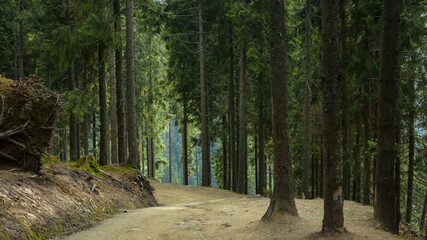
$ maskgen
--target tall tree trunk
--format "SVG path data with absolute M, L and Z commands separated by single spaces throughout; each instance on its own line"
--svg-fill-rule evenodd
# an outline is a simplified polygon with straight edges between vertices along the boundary
M 246 154 L 247 149 L 246 140 L 246 80 L 246 45 L 242 40 L 241 45 L 240 73 L 239 88 L 239 143 L 238 166 L 238 172 L 237 193 L 245 194 L 246 184 L 246 161 L 247 163 Z
M 77 123 L 77 155 L 80 160 L 81 154 L 81 145 L 80 141 L 81 137 L 81 130 L 80 123 Z
M 60 159 L 62 162 L 66 162 L 66 153 L 67 149 L 66 148 L 66 144 L 64 139 L 66 138 L 65 127 L 60 129 L 59 130 L 60 147 Z
M 156 159 L 155 155 L 156 153 L 155 142 L 153 138 L 150 138 L 151 144 L 150 143 L 151 151 L 150 149 L 151 154 L 150 159 L 152 167 L 151 170 L 152 171 L 151 175 L 153 176 L 152 178 L 154 179 L 156 175 Z
M 320 183 L 322 182 L 319 177 L 319 171 L 322 172 L 323 172 L 321 167 L 319 167 L 319 158 L 317 157 L 315 157 L 315 188 L 315 197 L 320 197 Z M 321 164 L 320 166 L 322 166 Z
M 229 166 L 227 152 L 227 144 L 228 146 L 226 133 L 227 129 L 227 125 L 226 114 L 223 114 L 222 118 L 223 126 L 224 131 L 222 139 L 223 161 L 223 188 L 228 190 L 229 188 L 229 176 L 228 174 L 229 170 Z
M 151 150 L 152 152 L 152 148 L 151 146 L 152 142 L 150 137 L 147 137 L 147 165 L 148 177 L 151 179 L 155 178 L 154 177 L 153 164 L 152 159 L 152 155 Z
M 397 219 L 398 225 L 400 225 L 401 215 L 400 207 L 402 206 L 400 205 L 401 199 L 401 177 L 400 179 L 401 171 L 401 161 L 399 153 L 399 147 L 396 147 L 395 150 L 396 151 L 395 156 L 396 156 L 394 169 L 395 181 L 396 202 L 395 210 L 396 212 Z M 396 146 L 399 146 L 401 141 L 401 132 L 400 116 L 397 117 L 397 122 L 398 124 L 396 130 Z
M 153 96 L 153 85 L 152 68 L 151 53 L 152 35 L 153 34 L 149 33 L 148 38 L 148 44 L 149 48 L 148 53 L 148 62 L 149 66 L 148 77 L 148 100 L 147 111 L 148 119 L 147 130 L 149 134 L 149 147 L 150 149 L 149 154 L 147 159 L 150 163 L 151 168 L 150 169 L 152 178 L 154 178 L 155 173 L 154 166 L 154 153 L 153 149 L 154 127 L 154 118 L 153 107 L 152 109 L 154 99 Z
M 105 60 L 104 56 L 105 48 L 102 42 L 99 44 L 98 61 L 99 65 L 98 69 L 99 89 L 99 94 L 100 116 L 100 149 L 99 164 L 102 166 L 108 164 L 107 154 L 108 150 L 108 129 L 107 106 L 106 90 L 105 69 Z
M 118 157 L 118 162 L 122 165 L 126 163 L 126 147 L 125 124 L 125 102 L 123 90 L 123 78 L 122 74 L 123 70 L 122 63 L 122 45 L 120 40 L 119 43 L 115 50 L 116 72 L 116 88 L 117 106 L 116 104 L 117 112 L 117 123 Z M 115 17 L 114 28 L 118 39 L 121 39 L 121 13 L 120 0 L 113 0 L 114 15 Z
M 144 134 L 144 128 L 145 127 L 141 126 L 141 154 L 142 158 L 141 156 L 142 166 L 142 174 L 146 175 L 145 174 L 145 150 L 144 145 L 145 147 Z
M 195 160 L 196 162 L 196 186 L 199 186 L 199 166 L 198 161 L 199 163 L 198 152 L 198 141 L 197 141 L 195 149 L 197 150 L 195 150 L 196 156 Z
M 370 101 L 368 96 L 370 92 L 369 84 L 370 83 L 366 82 L 364 86 L 364 93 L 365 97 L 363 101 L 363 108 L 362 112 L 363 116 L 364 132 L 363 147 L 364 155 L 363 153 L 364 159 L 364 164 L 363 162 L 364 169 L 363 182 L 363 205 L 370 205 L 371 180 L 371 165 L 370 156 L 368 152 L 369 151 L 370 129 Z
M 46 71 L 46 77 L 45 82 L 46 86 L 48 89 L 52 89 L 51 75 L 51 71 L 50 67 L 51 68 L 50 64 L 51 64 L 50 58 L 50 54 L 48 52 L 45 65 Z
M 350 126 L 349 120 L 350 116 L 349 115 L 350 102 L 350 97 L 351 93 L 349 91 L 350 85 L 347 78 L 341 73 L 341 79 L 343 82 L 342 87 L 342 91 L 341 95 L 343 99 L 342 100 L 341 114 L 342 116 L 342 127 L 341 131 L 342 137 L 342 165 L 343 197 L 346 201 L 350 199 L 351 181 L 351 151 L 349 150 L 350 140 Z
M 395 180 L 394 165 L 396 157 L 395 147 L 397 106 L 397 96 L 398 68 L 398 39 L 400 16 L 400 0 L 383 0 L 382 27 L 381 46 L 380 69 L 378 107 L 378 139 L 376 177 L 375 196 L 374 215 L 375 219 L 380 221 L 392 233 L 397 234 L 399 230 L 399 221 L 396 209 L 397 202 L 395 188 Z
M 18 46 L 18 81 L 22 81 L 24 76 L 23 65 L 24 58 L 23 55 L 24 51 L 23 49 L 24 45 L 24 41 L 23 36 L 24 36 L 23 31 L 23 25 L 22 16 L 21 16 L 19 21 Z M 22 15 L 23 7 L 23 5 L 22 0 L 19 0 L 18 3 L 18 10 L 20 15 Z
M 78 135 L 77 130 L 77 119 L 75 114 L 71 108 L 69 111 L 69 131 L 70 139 L 69 137 L 70 143 L 69 142 L 70 148 L 70 161 L 77 161 L 79 157 L 78 155 L 78 151 L 77 146 L 78 148 L 77 140 L 78 142 L 77 135 Z M 68 69 L 68 73 L 69 89 L 71 91 L 73 91 L 75 87 L 74 76 L 74 67 L 72 66 Z
M 172 183 L 172 119 L 169 124 L 169 183 Z
M 206 77 L 204 57 L 205 57 L 205 46 L 203 22 L 203 0 L 199 0 L 199 37 L 200 59 L 200 78 L 201 100 L 201 122 L 202 128 L 201 132 L 202 144 L 202 186 L 210 186 L 211 184 L 210 154 L 209 133 L 208 110 L 208 100 L 207 81 Z
M 286 212 L 294 216 L 298 215 L 294 200 L 294 187 L 290 146 L 288 110 L 288 93 L 287 82 L 285 38 L 284 7 L 284 0 L 268 0 L 270 27 L 270 71 L 272 91 L 273 121 L 273 143 L 274 165 L 274 188 L 269 207 L 262 219 L 267 220 L 271 219 L 277 212 Z
M 258 194 L 259 186 L 259 170 L 258 150 L 258 138 L 256 134 L 254 137 L 254 156 L 255 174 L 255 188 L 256 194 Z
M 361 128 L 360 123 L 357 123 L 356 137 L 353 152 L 354 165 L 353 170 L 353 177 L 354 175 L 353 184 L 353 198 L 352 200 L 357 202 L 361 202 L 361 176 L 360 178 L 361 172 L 360 149 L 360 134 Z
M 185 101 L 184 105 L 183 114 L 183 126 L 182 141 L 183 165 L 183 185 L 188 185 L 188 139 L 187 134 L 188 136 L 187 121 L 187 105 Z
M 239 78 L 236 77 L 235 87 L 236 85 L 235 94 L 236 96 L 235 103 L 236 101 L 235 108 L 237 112 L 235 122 L 236 127 L 235 131 L 236 135 L 236 152 L 235 150 L 236 158 L 235 160 L 236 164 L 235 176 L 236 180 L 236 192 L 237 192 L 239 181 L 238 183 L 239 164 L 238 160 L 239 158 L 239 125 L 240 119 L 239 114 L 238 110 L 239 112 Z
M 420 221 L 420 232 L 424 231 L 425 227 L 425 222 L 427 210 L 427 189 L 425 192 L 425 197 L 423 207 L 423 209 Z M 427 238 L 427 233 L 426 236 Z
M 92 153 L 96 158 L 97 140 L 97 136 L 96 119 L 96 111 L 97 110 L 93 109 L 92 118 Z
M 343 196 L 345 200 L 350 200 L 351 180 L 351 162 L 350 164 L 351 155 L 349 149 L 349 133 L 350 129 L 349 124 L 349 111 L 351 102 L 350 98 L 351 94 L 350 89 L 350 84 L 345 72 L 345 66 L 343 65 L 339 74 L 340 81 L 342 81 L 341 88 L 342 105 L 341 110 L 342 126 L 341 130 L 342 138 L 342 162 Z M 339 0 L 339 5 L 340 31 L 340 44 L 342 54 L 347 54 L 346 35 L 346 19 L 345 4 L 346 0 Z
M 81 137 L 81 132 L 80 123 L 76 115 L 76 146 L 77 156 L 79 160 L 81 156 L 81 145 L 80 141 Z M 75 87 L 78 89 L 80 89 L 79 82 L 79 78 L 78 80 L 80 70 L 79 67 L 79 65 L 78 64 L 76 68 L 75 66 L 74 79 Z
M 309 165 L 311 153 L 311 123 L 310 119 L 311 111 L 311 7 L 310 0 L 306 0 L 306 45 L 305 78 L 305 84 L 304 107 L 304 146 L 302 176 L 302 193 L 307 197 L 309 197 L 309 171 L 310 173 Z
M 232 171 L 232 187 L 231 187 L 233 191 L 237 191 L 237 166 L 236 157 L 235 134 L 235 105 L 234 82 L 234 68 L 233 37 L 233 27 L 230 22 L 229 31 L 229 131 L 230 137 L 229 135 L 230 146 L 229 150 L 230 154 L 229 153 L 231 167 Z
M 14 54 L 14 80 L 19 81 L 18 72 L 19 71 L 18 68 L 18 55 L 19 47 L 17 47 L 17 42 L 19 41 L 19 37 L 17 34 L 15 38 L 13 41 L 13 42 L 12 46 L 15 47 Z
M 371 113 L 371 126 L 376 126 L 371 128 L 372 134 L 372 140 L 377 143 L 378 139 L 378 104 L 377 100 L 372 102 Z M 372 166 L 371 164 L 372 170 L 372 187 L 371 192 L 372 194 L 371 201 L 374 205 L 375 200 L 375 196 L 376 176 L 377 156 L 377 154 L 374 154 L 372 160 Z M 376 82 L 371 82 L 371 92 L 378 92 L 378 81 Z
M 116 91 L 115 82 L 114 59 L 114 51 L 110 46 L 109 51 L 109 82 L 110 104 L 110 126 L 111 156 L 111 160 L 112 164 L 117 164 L 118 162 L 117 135 L 117 120 Z
M 244 171 L 245 175 L 244 180 L 245 178 L 245 190 L 244 194 L 248 194 L 248 186 L 249 188 L 248 183 L 248 162 L 247 160 L 248 158 L 247 143 L 244 145 L 246 145 L 245 158 L 245 169 Z M 247 131 L 246 134 L 245 138 L 247 141 Z
M 320 186 L 319 191 L 319 197 L 322 198 L 324 197 L 324 156 L 323 151 L 324 153 L 323 137 L 321 137 L 320 146 L 321 151 L 320 152 L 320 162 L 319 169 L 320 175 L 319 184 Z
M 86 110 L 83 117 L 84 118 L 83 125 L 83 139 L 84 151 L 84 155 L 89 155 L 89 113 L 89 109 L 86 109 Z M 87 67 L 85 63 L 83 63 L 83 88 L 86 93 L 87 95 L 88 93 L 88 82 L 87 71 Z
M 260 87 L 259 91 L 258 100 L 258 126 L 259 148 L 258 154 L 259 168 L 259 181 L 258 185 L 257 194 L 261 194 L 262 195 L 264 191 L 265 188 L 266 190 L 266 168 L 265 153 L 264 149 L 265 145 L 264 136 L 264 95 L 262 86 L 264 86 L 264 74 L 261 73 L 258 79 L 259 87 Z
M 128 136 L 129 158 L 128 160 L 133 163 L 139 167 L 140 166 L 139 159 L 139 152 L 137 138 L 137 126 L 136 103 L 136 98 L 135 93 L 136 89 L 135 74 L 134 51 L 134 31 L 133 26 L 134 0 L 126 0 L 126 73 L 127 79 L 126 83 L 127 113 L 127 130 Z
M 316 161 L 316 160 L 313 154 L 311 158 L 311 199 L 314 199 L 316 195 L 316 170 L 314 169 L 317 169 L 315 165 Z
M 269 184 L 269 188 L 272 193 L 273 189 L 272 191 L 273 188 L 272 183 L 272 173 L 271 166 L 272 165 L 268 164 L 268 176 Z
M 412 198 L 413 192 L 414 170 L 414 161 L 415 139 L 415 132 L 414 128 L 415 116 L 415 110 L 414 106 L 415 96 L 415 88 L 414 90 L 415 84 L 414 79 L 411 79 L 409 84 L 410 84 L 409 88 L 410 90 L 409 94 L 410 104 L 410 108 L 408 116 L 408 133 L 409 137 L 408 154 L 408 159 L 409 163 L 408 170 L 408 179 L 407 196 L 406 213 L 406 217 L 405 219 L 407 223 L 411 223 L 412 212 L 413 196 Z
M 341 147 L 339 139 L 340 130 L 339 91 L 340 60 L 339 55 L 338 28 L 338 2 L 333 0 L 321 0 L 322 12 L 322 77 L 323 101 L 322 105 L 323 109 L 323 147 L 324 163 L 323 167 L 324 175 L 324 214 L 322 230 L 323 233 L 341 231 L 344 229 L 343 202 L 341 166 Z

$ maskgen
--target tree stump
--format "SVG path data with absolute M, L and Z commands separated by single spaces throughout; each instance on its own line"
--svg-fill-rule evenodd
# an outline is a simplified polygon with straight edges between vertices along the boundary
M 41 166 L 40 158 L 44 151 L 49 145 L 52 135 L 56 118 L 56 113 L 59 102 L 59 96 L 41 84 L 35 81 L 29 80 L 18 82 L 7 79 L 0 75 L 0 169 L 9 169 L 13 168 L 22 169 L 27 171 L 38 172 Z

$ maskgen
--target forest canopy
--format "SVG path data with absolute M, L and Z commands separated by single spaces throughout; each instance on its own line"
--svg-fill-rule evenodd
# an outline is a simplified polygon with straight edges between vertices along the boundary
M 124 0 L 3 0 L 0 6 L 0 76 L 20 82 L 27 78 L 40 79 L 45 87 L 63 96 L 52 139 L 46 151 L 64 161 L 76 161 L 85 155 L 94 155 L 100 165 L 131 165 L 150 178 L 156 178 L 163 182 L 222 188 L 245 194 L 258 194 L 289 203 L 282 210 L 293 212 L 292 201 L 276 190 L 281 186 L 286 193 L 299 198 L 324 198 L 336 212 L 342 211 L 342 203 L 336 201 L 338 189 L 342 200 L 351 200 L 367 205 L 375 205 L 375 218 L 383 222 L 391 232 L 396 232 L 396 225 L 401 219 L 424 233 L 427 198 L 427 140 L 426 3 L 419 0 L 360 1 L 356 0 L 289 0 L 273 1 L 251 0 L 236 1 L 226 0 L 148 0 L 144 1 Z M 333 228 L 343 228 L 339 214 L 334 216 Z M 394 198 L 391 206 L 380 204 L 383 198 Z M 393 208 L 392 217 L 380 209 Z

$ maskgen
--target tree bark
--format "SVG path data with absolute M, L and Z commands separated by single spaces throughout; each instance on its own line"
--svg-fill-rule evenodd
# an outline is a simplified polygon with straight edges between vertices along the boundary
M 369 151 L 370 129 L 370 103 L 369 96 L 370 90 L 368 81 L 364 86 L 364 94 L 365 94 L 363 102 L 363 108 L 362 112 L 363 116 L 364 132 L 363 147 L 364 155 L 364 161 L 363 166 L 364 164 L 363 187 L 363 205 L 370 205 L 371 180 L 371 165 L 370 156 L 368 152 Z
M 239 143 L 238 166 L 238 172 L 237 193 L 244 194 L 246 188 L 245 184 L 246 180 L 246 160 L 247 162 L 246 155 L 247 148 L 246 141 L 246 47 L 244 42 L 242 40 L 241 45 L 240 73 L 239 88 Z
M 203 25 L 203 0 L 199 0 L 199 33 L 200 63 L 200 79 L 201 101 L 201 122 L 202 128 L 201 132 L 202 144 L 202 186 L 210 186 L 211 184 L 210 154 L 209 133 L 208 107 L 208 101 L 207 80 L 205 74 L 205 64 L 204 60 L 205 54 L 205 45 Z
M 149 165 L 151 166 L 150 171 L 150 175 L 151 175 L 153 179 L 155 174 L 154 166 L 155 168 L 154 161 L 154 153 L 153 149 L 154 149 L 153 143 L 154 133 L 154 115 L 152 107 L 154 102 L 153 91 L 152 63 L 151 58 L 151 53 L 152 35 L 150 32 L 148 35 L 148 43 L 149 47 L 148 54 L 149 65 L 148 78 L 148 96 L 147 115 L 148 117 L 147 130 L 149 134 L 149 155 L 147 161 L 150 161 Z
M 172 183 L 172 119 L 169 124 L 169 183 Z
M 195 149 L 195 153 L 196 157 L 195 159 L 196 163 L 196 186 L 199 186 L 199 166 L 198 161 L 199 163 L 198 152 L 198 141 L 197 141 Z
M 76 115 L 76 150 L 78 159 L 80 159 L 81 155 L 81 145 L 80 141 L 81 137 L 81 132 L 80 123 Z M 79 89 L 79 79 L 78 79 L 80 71 L 79 66 L 78 64 L 77 67 L 74 68 L 74 78 L 75 88 Z
M 116 67 L 116 93 L 117 101 L 116 105 L 117 111 L 117 129 L 118 151 L 118 162 L 122 165 L 126 163 L 126 147 L 125 124 L 125 103 L 123 89 L 123 78 L 122 74 L 123 70 L 122 61 L 122 45 L 120 40 L 117 47 L 116 45 L 115 55 Z M 118 39 L 121 39 L 121 13 L 120 0 L 114 0 L 113 4 L 115 20 L 114 24 L 114 28 L 117 35 Z
M 339 84 L 340 64 L 338 34 L 338 2 L 333 0 L 321 0 L 322 12 L 322 77 L 323 99 L 322 108 L 323 106 L 323 147 L 324 163 L 323 167 L 324 175 L 324 214 L 322 232 L 340 232 L 344 230 L 343 203 L 342 181 L 341 172 L 341 146 L 339 138 L 340 131 L 339 92 Z
M 96 158 L 97 141 L 97 136 L 96 119 L 96 111 L 97 110 L 93 109 L 92 116 L 92 153 Z
M 320 150 L 321 148 L 320 155 L 320 161 L 319 170 L 320 174 L 319 185 L 320 185 L 319 190 L 319 194 L 320 198 L 323 198 L 324 196 L 324 156 L 323 151 L 324 153 L 323 137 L 321 137 L 320 142 Z
M 423 232 L 425 228 L 425 222 L 427 210 L 427 189 L 425 192 L 425 197 L 423 207 L 423 209 L 420 221 L 420 232 Z M 426 236 L 427 238 L 427 233 Z
M 183 115 L 183 128 L 182 141 L 183 165 L 183 185 L 188 185 L 188 139 L 187 134 L 188 136 L 187 121 L 187 105 L 188 104 L 184 103 Z
M 342 83 L 340 85 L 341 89 L 342 105 L 341 109 L 342 123 L 341 134 L 342 132 L 342 162 L 343 196 L 345 200 L 350 200 L 351 182 L 351 165 L 350 161 L 351 157 L 351 154 L 349 150 L 349 143 L 350 119 L 349 112 L 351 101 L 351 91 L 349 90 L 351 87 L 345 71 L 346 66 L 342 65 L 339 77 Z M 339 0 L 339 5 L 340 31 L 340 45 L 342 54 L 347 54 L 346 37 L 346 14 L 345 10 L 346 8 L 345 4 L 346 0 Z
M 23 64 L 24 60 L 23 58 L 24 49 L 23 51 L 24 46 L 24 42 L 23 25 L 22 16 L 21 17 L 20 21 L 19 19 L 18 46 L 18 81 L 22 81 L 24 76 L 24 72 L 23 68 L 24 68 Z M 18 6 L 19 14 L 22 15 L 23 6 L 22 0 L 19 0 L 18 2 Z
M 316 159 L 312 153 L 311 160 L 311 197 L 313 200 L 316 196 L 317 189 L 316 174 Z
M 126 73 L 127 79 L 126 83 L 127 111 L 127 127 L 128 139 L 129 157 L 128 161 L 135 164 L 139 168 L 140 165 L 139 160 L 139 153 L 137 137 L 137 126 L 136 103 L 136 95 L 135 93 L 136 89 L 135 74 L 134 51 L 134 31 L 133 26 L 134 0 L 126 0 Z
M 152 175 L 154 179 L 156 175 L 157 166 L 156 168 L 156 156 L 155 158 L 156 151 L 155 142 L 153 138 L 149 139 L 151 140 L 151 157 L 150 161 L 152 162 Z
M 144 126 L 141 126 L 141 153 L 142 169 L 142 174 L 146 175 L 145 174 L 145 150 L 144 145 L 145 147 L 144 134 Z
M 272 183 L 272 173 L 271 166 L 272 165 L 268 164 L 268 176 L 269 184 L 269 188 L 272 193 L 273 189 L 272 191 L 273 188 Z
M 230 134 L 229 139 L 230 145 L 229 152 L 230 161 L 232 172 L 232 182 L 231 187 L 233 191 L 237 191 L 237 168 L 236 157 L 235 134 L 235 105 L 234 82 L 234 64 L 233 41 L 233 27 L 230 22 L 229 31 L 229 130 Z
M 259 164 L 258 157 L 258 138 L 256 134 L 254 136 L 254 159 L 255 177 L 255 188 L 256 194 L 260 194 L 258 193 L 259 187 L 259 167 L 258 162 Z M 256 129 L 255 130 L 256 132 Z
M 258 127 L 259 149 L 258 153 L 259 169 L 259 175 L 258 177 L 259 181 L 258 185 L 257 194 L 259 194 L 263 195 L 263 193 L 266 188 L 266 167 L 265 154 L 264 147 L 265 149 L 264 132 L 264 95 L 262 86 L 264 86 L 264 75 L 261 73 L 258 79 L 259 87 L 260 87 L 259 91 L 258 100 Z
M 413 196 L 414 169 L 414 162 L 415 140 L 415 132 L 414 128 L 415 118 L 415 110 L 414 106 L 415 96 L 415 91 L 414 86 L 415 84 L 414 79 L 411 79 L 409 84 L 410 84 L 409 88 L 410 90 L 409 95 L 410 103 L 410 107 L 408 117 L 408 133 L 409 137 L 408 154 L 408 162 L 409 160 L 408 169 L 408 180 L 407 195 L 406 214 L 405 219 L 407 223 L 411 223 L 412 212 Z
M 77 136 L 77 119 L 75 114 L 72 109 L 70 109 L 69 114 L 69 131 L 70 139 L 69 137 L 70 153 L 70 161 L 77 161 L 79 157 L 78 155 L 77 142 L 78 141 Z M 72 66 L 68 69 L 68 73 L 69 89 L 71 91 L 73 91 L 75 87 L 74 76 L 74 67 Z
M 229 176 L 228 174 L 229 170 L 229 166 L 227 152 L 227 147 L 228 143 L 227 142 L 227 138 L 226 134 L 227 126 L 226 114 L 223 114 L 222 118 L 223 126 L 224 131 L 222 139 L 223 161 L 223 188 L 227 190 L 229 189 Z
M 118 162 L 117 135 L 117 120 L 116 91 L 115 82 L 114 59 L 114 51 L 110 46 L 109 51 L 109 82 L 110 104 L 110 126 L 111 156 L 111 160 L 112 164 L 117 164 Z
M 83 125 L 83 139 L 84 151 L 84 155 L 89 155 L 89 112 L 88 114 L 89 109 L 86 109 L 86 110 L 83 117 L 84 118 Z M 83 63 L 83 88 L 86 93 L 87 95 L 88 93 L 88 83 L 87 72 L 87 68 L 85 63 Z
M 107 154 L 108 150 L 108 129 L 107 106 L 106 91 L 105 68 L 105 61 L 104 54 L 105 48 L 103 43 L 99 43 L 98 61 L 99 65 L 98 71 L 99 87 L 99 94 L 100 116 L 100 142 L 99 146 L 100 150 L 99 163 L 102 166 L 108 164 Z
M 147 137 L 147 165 L 148 177 L 151 179 L 155 178 L 154 177 L 154 173 L 153 168 L 154 168 L 152 160 L 152 148 L 151 146 L 152 142 L 150 137 Z
M 378 139 L 376 175 L 375 198 L 374 215 L 375 219 L 380 221 L 388 230 L 395 234 L 399 232 L 399 221 L 396 209 L 397 202 L 396 195 L 394 165 L 396 157 L 395 147 L 397 106 L 398 90 L 397 86 L 398 76 L 398 39 L 400 16 L 400 0 L 383 0 L 382 26 L 381 47 L 378 110 Z
M 306 0 L 306 39 L 306 43 L 305 76 L 305 84 L 304 107 L 304 150 L 303 154 L 302 183 L 302 192 L 305 197 L 309 197 L 309 175 L 310 169 L 309 165 L 311 153 L 311 123 L 310 119 L 311 111 L 311 7 L 310 0 Z
M 400 204 L 401 200 L 401 177 L 400 179 L 401 171 L 401 161 L 399 153 L 399 147 L 396 147 L 395 150 L 396 151 L 395 156 L 396 156 L 394 169 L 395 171 L 394 176 L 395 174 L 395 184 L 396 200 L 396 204 L 395 208 L 398 224 L 399 225 L 401 218 Z M 400 116 L 398 116 L 397 121 L 398 124 L 396 130 L 396 146 L 399 146 L 401 143 L 401 131 Z
M 236 168 L 235 172 L 236 184 L 236 193 L 237 191 L 239 182 L 238 184 L 239 163 L 238 161 L 239 157 L 239 121 L 240 123 L 239 116 L 239 78 L 236 77 L 235 87 L 236 85 L 235 93 L 236 97 L 235 102 L 235 108 L 237 112 L 235 122 L 236 120 L 236 127 L 235 131 L 236 135 L 236 152 L 235 150 L 236 157 L 235 162 L 236 160 Z
M 360 123 L 357 123 L 356 137 L 353 152 L 354 165 L 353 170 L 353 177 L 354 175 L 353 184 L 353 198 L 352 200 L 357 202 L 361 202 L 361 173 L 360 149 L 360 133 L 361 129 Z
M 67 152 L 66 145 L 66 140 L 65 142 L 66 135 L 66 131 L 65 127 L 60 129 L 59 128 L 60 142 L 60 151 L 61 149 L 60 159 L 62 162 L 66 162 L 67 161 L 67 157 L 66 152 Z
M 278 212 L 286 212 L 294 216 L 298 215 L 294 200 L 294 188 L 292 167 L 290 147 L 288 103 L 287 72 L 285 41 L 284 4 L 284 0 L 268 0 L 269 11 L 270 39 L 270 71 L 272 91 L 273 113 L 273 143 L 274 165 L 274 188 L 269 207 L 262 220 L 270 220 Z

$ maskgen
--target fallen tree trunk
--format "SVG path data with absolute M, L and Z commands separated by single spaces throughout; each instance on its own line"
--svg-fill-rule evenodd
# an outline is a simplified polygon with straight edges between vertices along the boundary
M 17 82 L 4 78 L 0 75 L 0 169 L 7 169 L 16 168 L 35 172 L 39 172 L 41 165 L 40 158 L 44 151 L 48 146 L 51 138 L 56 117 L 56 112 L 59 100 L 59 96 L 42 85 L 34 81 L 29 80 Z

